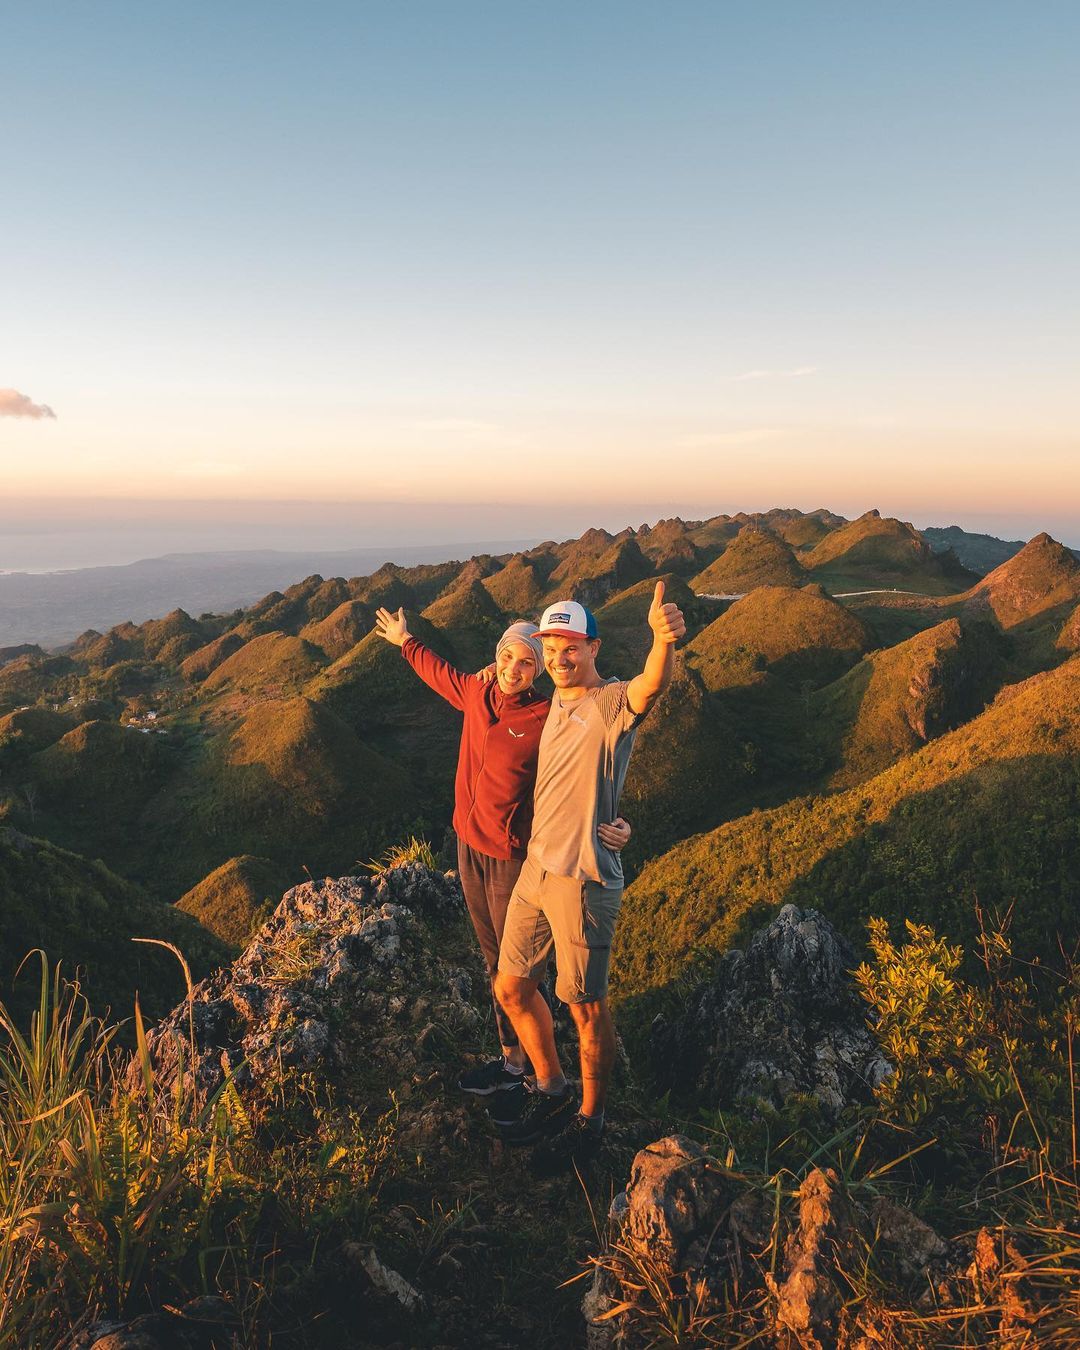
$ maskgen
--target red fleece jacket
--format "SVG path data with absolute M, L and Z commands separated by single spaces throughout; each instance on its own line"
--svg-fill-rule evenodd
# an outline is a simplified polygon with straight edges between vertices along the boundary
M 454 829 L 462 841 L 486 855 L 504 860 L 525 858 L 532 824 L 533 796 L 540 739 L 551 701 L 531 689 L 520 695 L 505 696 L 494 679 L 486 683 L 456 669 L 412 636 L 401 646 L 402 655 L 421 679 L 464 715 L 455 783 Z

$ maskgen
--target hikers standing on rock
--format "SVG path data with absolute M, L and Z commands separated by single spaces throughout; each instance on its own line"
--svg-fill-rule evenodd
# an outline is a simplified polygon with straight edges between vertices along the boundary
M 453 825 L 458 839 L 458 868 L 465 900 L 492 984 L 496 973 L 507 908 L 525 858 L 530 837 L 539 745 L 551 702 L 533 687 L 545 661 L 535 625 L 524 620 L 512 624 L 497 642 L 493 678 L 487 681 L 455 668 L 410 634 L 402 608 L 395 613 L 381 607 L 376 614 L 378 634 L 400 648 L 403 656 L 420 678 L 464 716 L 456 773 Z M 501 1056 L 463 1074 L 458 1085 L 470 1094 L 493 1098 L 491 1118 L 505 1125 L 517 1118 L 517 1095 L 507 1090 L 520 1087 L 528 1064 L 512 1022 L 492 993 Z M 600 849 L 618 854 L 630 837 L 630 825 L 612 815 L 596 826 Z M 507 1114 L 498 1108 L 512 1097 L 516 1106 Z
M 534 1157 L 542 1171 L 587 1162 L 599 1149 L 603 1130 L 606 1095 L 614 1060 L 615 1038 L 607 997 L 611 944 L 624 886 L 621 858 L 601 843 L 603 823 L 615 820 L 637 728 L 671 682 L 675 643 L 687 631 L 680 608 L 664 601 L 665 583 L 658 580 L 648 614 L 653 643 L 642 672 L 632 680 L 604 679 L 595 668 L 600 642 L 594 616 L 577 601 L 560 601 L 546 609 L 537 632 L 555 692 L 540 741 L 531 836 L 527 855 L 507 910 L 495 990 L 534 1069 L 535 1081 L 522 1102 L 521 1117 L 502 1132 L 508 1144 L 544 1143 Z M 579 1036 L 582 1089 L 580 1105 L 559 1064 L 550 1009 L 538 990 L 552 947 L 557 961 L 556 995 L 569 1005 Z

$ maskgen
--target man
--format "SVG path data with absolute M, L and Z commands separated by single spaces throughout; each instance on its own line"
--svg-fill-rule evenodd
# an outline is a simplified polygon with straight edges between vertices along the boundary
M 637 727 L 667 688 L 672 674 L 675 642 L 685 634 L 684 616 L 675 604 L 665 603 L 665 583 L 658 581 L 648 615 L 653 643 L 642 673 L 629 681 L 602 678 L 595 667 L 600 644 L 594 617 L 577 601 L 559 601 L 545 611 L 536 635 L 542 640 L 545 664 L 556 690 L 540 741 L 532 830 L 527 856 L 508 906 L 495 990 L 536 1073 L 518 1119 L 503 1130 L 507 1143 L 522 1145 L 551 1140 L 537 1159 L 542 1168 L 587 1161 L 600 1149 L 606 1097 L 616 1043 L 606 994 L 611 943 L 622 894 L 623 876 L 619 855 L 597 845 L 597 825 L 615 819 Z M 570 1008 L 579 1037 L 582 1090 L 580 1110 L 557 1057 L 550 1011 L 537 987 L 553 945 L 556 958 L 556 993 Z

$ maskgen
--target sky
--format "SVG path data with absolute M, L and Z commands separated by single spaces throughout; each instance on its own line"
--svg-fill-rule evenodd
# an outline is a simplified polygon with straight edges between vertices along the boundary
M 583 527 L 783 505 L 885 514 L 1026 538 L 1041 527 L 1080 545 L 1080 411 L 1078 407 L 1080 8 L 1072 1 L 910 3 L 590 0 L 590 4 L 489 2 L 94 4 L 6 6 L 0 351 L 0 532 L 84 531 L 118 543 L 125 528 L 169 543 L 235 534 L 252 545 L 308 547 L 324 522 L 326 547 L 361 545 L 376 534 L 423 539 L 565 537 Z

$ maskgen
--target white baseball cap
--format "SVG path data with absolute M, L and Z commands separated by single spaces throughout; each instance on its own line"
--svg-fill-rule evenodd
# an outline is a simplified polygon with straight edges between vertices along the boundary
M 536 633 L 537 637 L 562 635 L 594 639 L 598 637 L 596 621 L 591 612 L 580 603 L 572 600 L 559 600 L 545 609 Z

